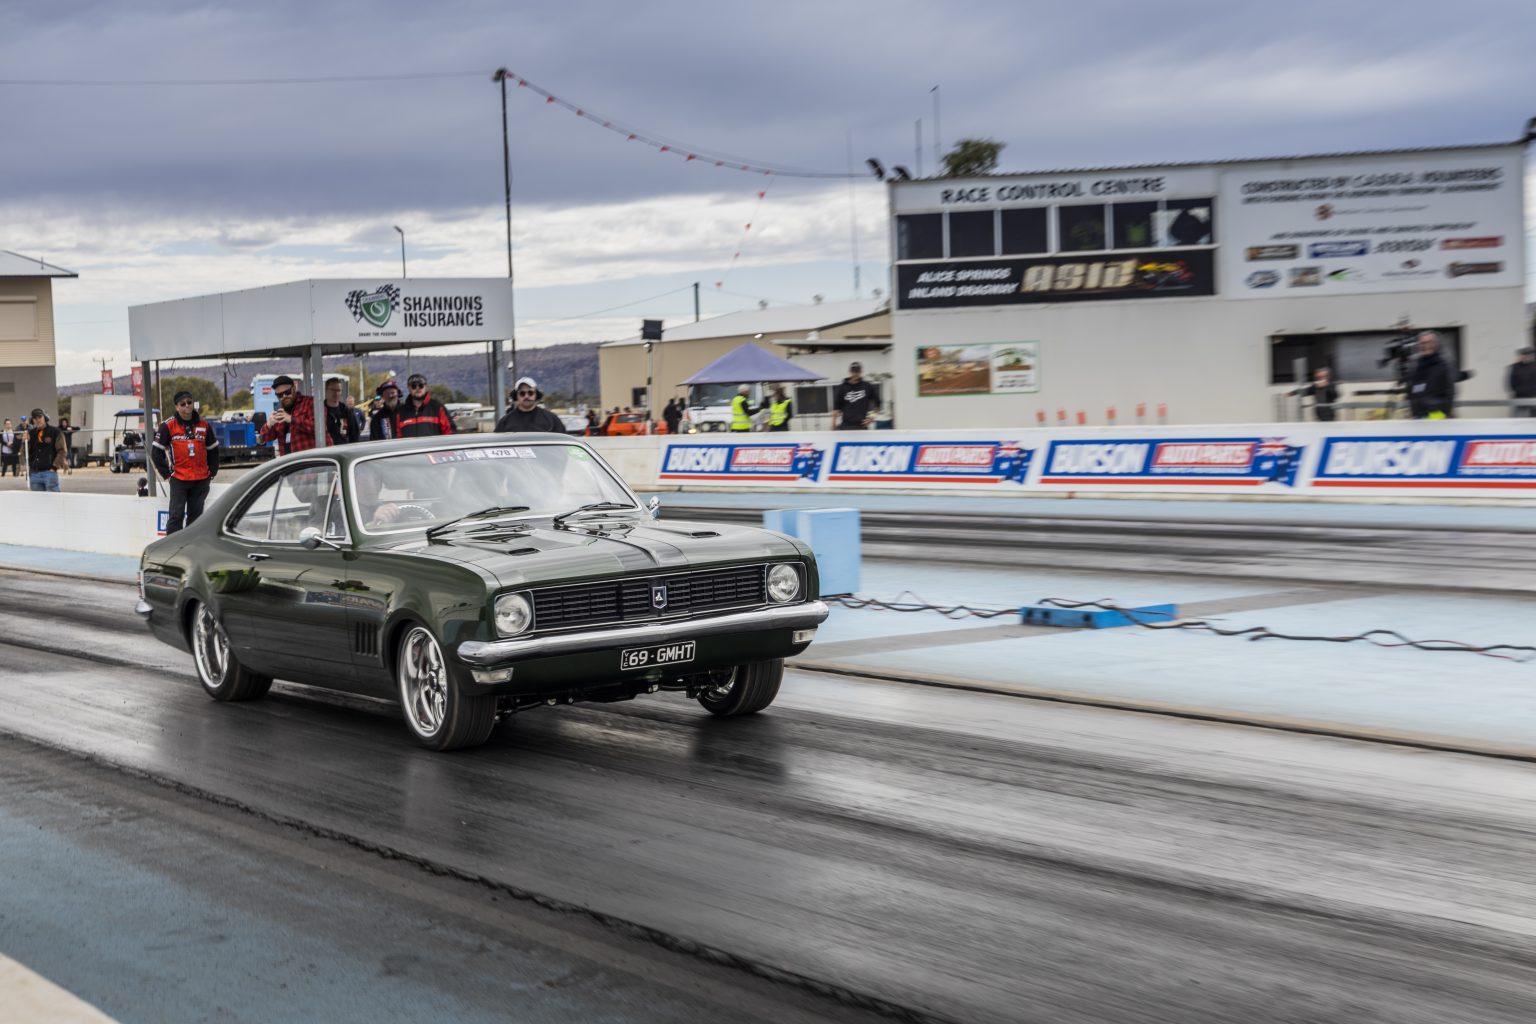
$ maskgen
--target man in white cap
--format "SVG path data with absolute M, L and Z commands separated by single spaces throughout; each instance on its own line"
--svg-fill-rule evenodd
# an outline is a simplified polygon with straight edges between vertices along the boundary
M 564 425 L 556 415 L 537 404 L 543 397 L 533 378 L 525 376 L 517 380 L 513 389 L 513 404 L 495 426 L 495 431 L 499 433 L 512 432 L 532 432 L 565 433 Z

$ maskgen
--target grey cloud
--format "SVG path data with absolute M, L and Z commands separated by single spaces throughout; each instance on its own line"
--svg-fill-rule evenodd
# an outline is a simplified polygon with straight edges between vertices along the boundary
M 678 141 L 757 161 L 828 170 L 846 169 L 846 131 L 853 129 L 855 168 L 872 154 L 889 163 L 913 163 L 913 121 L 921 116 L 931 141 L 930 85 L 942 83 L 944 137 L 987 135 L 1006 142 L 1004 169 L 1163 161 L 1499 140 L 1517 135 L 1536 76 L 1522 45 L 1536 23 L 1530 4 L 1510 0 L 1466 7 L 1416 2 L 1248 4 L 1185 2 L 1057 5 L 893 2 L 830 5 L 797 0 L 758 5 L 687 3 L 388 3 L 232 5 L 7 4 L 0 22 L 0 78 L 246 78 L 463 70 L 466 78 L 262 87 L 0 87 L 1 170 L 10 200 L 228 215 L 281 217 L 407 209 L 455 212 L 501 202 L 500 99 L 489 72 L 502 64 L 607 116 Z M 508 98 L 518 202 L 575 203 L 754 187 L 753 176 L 683 163 L 612 135 L 513 87 Z M 1303 60 L 1312 68 L 1294 107 L 1269 101 L 1247 110 L 1217 101 L 1255 76 L 1278 75 Z M 1435 85 L 1364 103 L 1343 84 L 1383 61 Z M 1503 87 L 1469 92 L 1459 82 L 1497 80 Z

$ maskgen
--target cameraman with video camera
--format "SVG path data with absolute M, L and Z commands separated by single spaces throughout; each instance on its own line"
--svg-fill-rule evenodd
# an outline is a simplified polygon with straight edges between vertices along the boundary
M 1417 337 L 1418 356 L 1407 379 L 1410 414 L 1414 419 L 1441 419 L 1454 417 L 1455 385 L 1457 374 L 1441 354 L 1438 334 L 1433 331 L 1423 331 Z

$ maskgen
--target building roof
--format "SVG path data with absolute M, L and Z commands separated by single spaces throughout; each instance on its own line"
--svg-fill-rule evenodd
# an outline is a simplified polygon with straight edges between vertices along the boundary
M 0 278 L 78 277 L 77 273 L 47 263 L 43 260 L 24 256 L 8 251 L 0 250 Z
M 966 176 L 966 178 L 1000 178 L 1081 174 L 1255 164 L 1382 156 L 1431 154 L 1483 149 L 1508 149 L 1523 146 L 1522 140 L 1515 141 L 1458 145 L 1284 155 L 1122 165 L 1000 171 Z M 944 175 L 936 175 L 902 180 L 888 179 L 886 183 L 894 185 L 947 180 Z
M 881 298 L 799 305 L 774 306 L 722 315 L 697 322 L 687 322 L 664 328 L 663 342 L 774 334 L 797 333 L 827 329 L 888 312 L 888 300 Z M 643 344 L 639 338 L 608 342 L 604 347 L 619 347 Z

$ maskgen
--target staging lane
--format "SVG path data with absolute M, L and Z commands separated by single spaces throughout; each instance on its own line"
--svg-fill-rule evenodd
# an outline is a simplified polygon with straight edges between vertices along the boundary
M 470 754 L 440 756 L 413 747 L 392 708 L 347 708 L 288 686 L 256 705 L 213 705 L 198 692 L 187 657 L 149 639 L 129 610 L 132 588 L 8 574 L 16 622 L 34 648 L 0 647 L 0 728 L 142 769 L 269 813 L 318 825 L 944 1018 L 984 1021 L 1041 1019 L 1209 1021 L 1291 1019 L 1515 1021 L 1536 1014 L 1536 887 L 1527 868 L 1536 849 L 1536 773 L 1528 766 L 1254 730 L 791 672 L 779 704 L 758 719 L 718 721 L 677 697 L 533 712 Z M 148 672 L 77 660 L 78 649 L 155 667 Z

